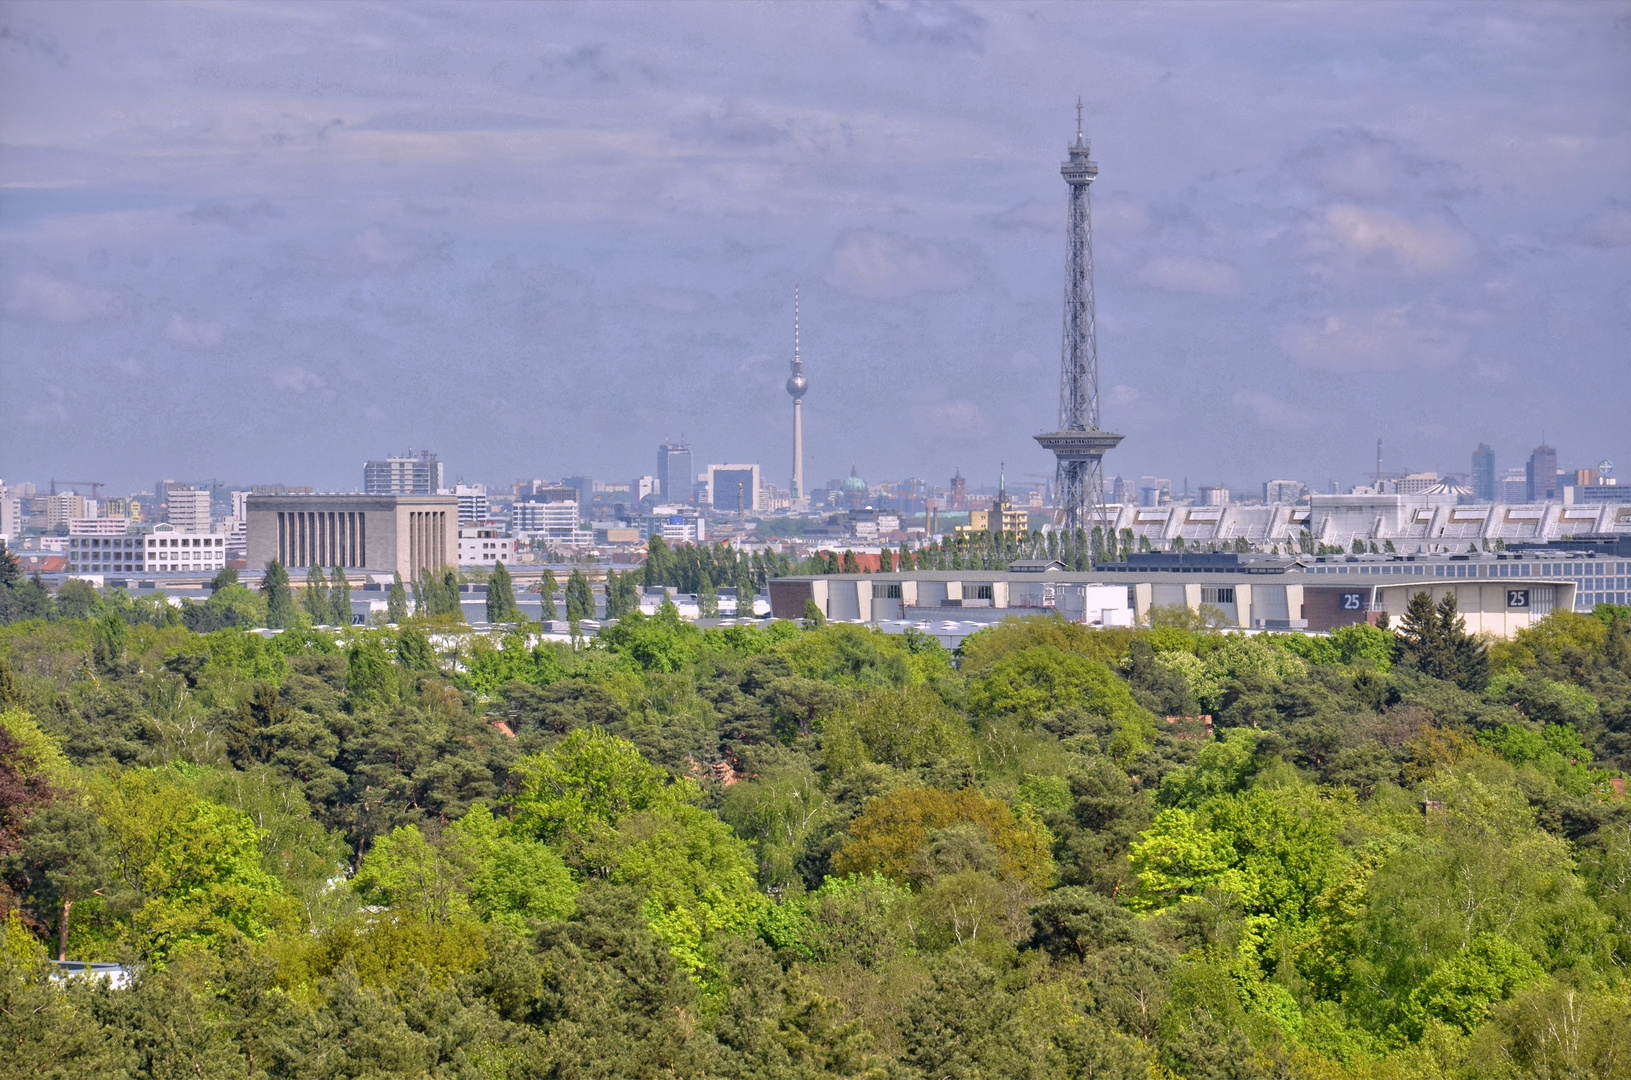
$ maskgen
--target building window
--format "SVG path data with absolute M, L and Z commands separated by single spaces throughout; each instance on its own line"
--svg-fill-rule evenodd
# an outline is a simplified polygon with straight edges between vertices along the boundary
M 1203 586 L 1201 591 L 1202 603 L 1215 605 L 1226 604 L 1233 605 L 1235 601 L 1235 587 L 1207 587 Z
M 993 585 L 989 584 L 980 584 L 972 586 L 972 595 L 967 598 L 978 600 L 993 600 Z
M 898 600 L 902 598 L 902 586 L 900 582 L 886 583 L 874 583 L 873 592 L 874 599 L 893 599 Z

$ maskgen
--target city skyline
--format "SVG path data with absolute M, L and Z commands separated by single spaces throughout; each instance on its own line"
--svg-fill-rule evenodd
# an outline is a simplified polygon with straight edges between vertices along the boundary
M 137 491 L 158 474 L 355 487 L 361 462 L 404 444 L 437 447 L 452 475 L 497 484 L 523 475 L 641 476 L 662 437 L 690 431 L 699 461 L 760 461 L 773 479 L 786 472 L 785 296 L 802 282 L 806 359 L 821 373 L 805 403 L 806 474 L 812 487 L 860 462 L 868 479 L 1033 472 L 1053 464 L 1030 440 L 1054 415 L 1061 225 L 1056 159 L 1079 91 L 1104 176 L 1096 182 L 1104 426 L 1128 435 L 1106 473 L 1243 486 L 1274 478 L 1362 483 L 1378 434 L 1400 466 L 1464 473 L 1479 442 L 1494 446 L 1499 471 L 1521 466 L 1544 433 L 1566 467 L 1631 456 L 1622 418 L 1631 388 L 1623 346 L 1631 217 L 1622 192 L 1631 146 L 1619 107 L 1631 85 L 1615 36 L 1630 7 L 1402 7 L 1382 26 L 1364 7 L 1258 8 L 1246 19 L 1217 10 L 873 6 L 690 13 L 709 48 L 680 34 L 671 10 L 399 7 L 379 14 L 297 5 L 199 10 L 8 5 L 0 148 L 0 358 L 10 391 L 0 405 L 0 476 L 11 482 L 74 475 Z

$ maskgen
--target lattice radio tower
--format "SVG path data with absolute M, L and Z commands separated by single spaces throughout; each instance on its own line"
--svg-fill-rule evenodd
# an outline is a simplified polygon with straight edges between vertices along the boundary
M 1071 530 L 1099 528 L 1110 537 L 1113 525 L 1106 502 L 1102 456 L 1117 446 L 1124 436 L 1099 430 L 1098 372 L 1093 284 L 1089 187 L 1099 173 L 1082 130 L 1082 103 L 1077 100 L 1078 130 L 1060 170 L 1069 188 L 1067 239 L 1067 272 L 1060 386 L 1059 429 L 1034 438 L 1057 457 L 1055 492 L 1057 526 Z

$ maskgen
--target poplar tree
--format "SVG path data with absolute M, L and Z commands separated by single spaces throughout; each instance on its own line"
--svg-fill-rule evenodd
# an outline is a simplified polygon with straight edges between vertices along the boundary
M 274 559 L 267 564 L 260 590 L 267 602 L 267 627 L 272 628 L 286 628 L 296 624 L 298 610 L 292 591 L 286 569 L 279 560 Z
M 460 596 L 458 576 L 456 569 L 449 567 L 444 570 L 442 577 L 442 587 L 444 607 L 444 613 L 452 616 L 459 621 L 465 621 Z
M 336 565 L 332 570 L 329 598 L 334 626 L 349 627 L 352 622 L 351 591 L 349 582 L 342 568 Z
M 498 560 L 488 583 L 486 599 L 486 621 L 490 623 L 512 622 L 517 619 L 518 611 L 514 598 L 512 580 L 503 562 Z
M 592 588 L 580 569 L 574 568 L 566 587 L 566 613 L 569 621 L 577 621 L 583 619 L 593 619 L 596 614 Z
M 401 624 L 408 616 L 408 604 L 407 595 L 399 572 L 394 572 L 393 577 L 393 583 L 388 594 L 387 603 L 387 622 L 394 624 Z
M 302 599 L 302 605 L 314 624 L 328 624 L 332 613 L 328 595 L 328 583 L 320 567 L 314 565 L 309 568 Z
M 552 621 L 558 617 L 555 601 L 555 595 L 559 588 L 558 582 L 552 570 L 545 569 L 540 580 L 541 606 L 541 620 Z
M 697 594 L 698 612 L 700 618 L 717 618 L 719 614 L 718 596 L 713 583 L 707 571 L 700 571 Z

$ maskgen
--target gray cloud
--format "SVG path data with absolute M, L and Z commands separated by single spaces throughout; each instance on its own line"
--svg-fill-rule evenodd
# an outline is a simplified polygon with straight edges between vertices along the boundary
M 867 0 L 861 7 L 859 21 L 863 35 L 875 43 L 887 46 L 927 46 L 981 52 L 986 20 L 964 5 L 950 2 L 932 2 L 928 0 Z

